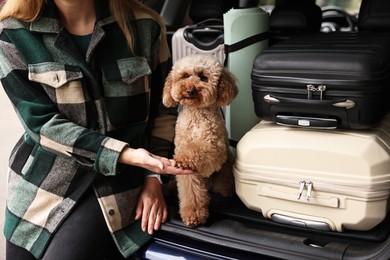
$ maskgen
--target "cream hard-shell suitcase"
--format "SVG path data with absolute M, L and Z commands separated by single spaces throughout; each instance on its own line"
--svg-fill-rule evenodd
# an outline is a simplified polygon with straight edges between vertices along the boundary
M 357 230 L 369 230 L 381 222 L 385 217 L 388 211 L 388 205 L 390 185 L 390 121 L 387 116 L 378 128 L 367 130 L 320 130 L 297 128 L 280 126 L 270 122 L 262 121 L 245 134 L 238 144 L 234 171 L 236 186 L 236 192 L 239 197 L 248 208 L 261 212 L 263 216 L 279 222 L 323 230 L 343 231 L 344 229 Z

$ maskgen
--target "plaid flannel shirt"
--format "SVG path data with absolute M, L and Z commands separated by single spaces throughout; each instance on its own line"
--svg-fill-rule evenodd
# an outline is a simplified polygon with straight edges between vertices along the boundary
M 95 0 L 97 20 L 86 57 L 82 56 L 79 50 L 62 26 L 54 2 L 49 0 L 39 18 L 29 24 L 9 18 L 0 23 L 0 80 L 26 131 L 11 153 L 8 174 L 6 217 L 4 231 L 7 240 L 30 251 L 37 258 L 41 258 L 52 236 L 86 190 L 93 187 L 109 229 L 123 255 L 128 256 L 149 240 L 150 236 L 141 230 L 139 221 L 134 221 L 136 203 L 146 174 L 144 169 L 118 164 L 118 157 L 124 147 L 143 147 L 156 154 L 167 156 L 171 153 L 176 116 L 174 111 L 168 111 L 160 104 L 163 82 L 170 64 L 169 50 L 165 39 L 160 33 L 161 29 L 156 21 L 145 13 L 134 13 L 131 26 L 136 36 L 134 40 L 134 53 L 130 50 L 120 29 L 110 14 L 107 0 Z

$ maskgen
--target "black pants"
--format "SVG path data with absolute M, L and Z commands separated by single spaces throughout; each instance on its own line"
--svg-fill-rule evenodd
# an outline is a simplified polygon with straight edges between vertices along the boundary
M 120 260 L 125 259 L 119 252 L 107 227 L 102 213 L 95 195 L 90 191 L 85 196 L 75 208 L 75 209 L 59 228 L 49 245 L 43 257 L 44 260 L 104 260 Z M 29 252 L 24 249 L 14 245 L 7 241 L 6 248 L 6 260 L 33 260 L 35 259 Z

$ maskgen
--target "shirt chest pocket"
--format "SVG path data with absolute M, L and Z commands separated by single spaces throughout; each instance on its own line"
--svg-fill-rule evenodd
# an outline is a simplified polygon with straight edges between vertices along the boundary
M 87 126 L 87 114 L 88 110 L 86 106 L 87 94 L 84 89 L 82 83 L 83 79 L 83 75 L 79 67 L 75 66 L 61 64 L 56 62 L 44 62 L 46 63 L 30 64 L 28 75 L 30 81 L 36 82 L 41 84 L 50 98 L 57 106 L 59 112 L 75 123 L 83 126 Z
M 29 65 L 29 80 L 39 83 L 41 83 L 52 100 L 58 104 L 80 104 L 85 103 L 85 98 L 82 86 L 82 81 L 83 75 L 79 67 L 74 66 L 66 65 L 54 62 L 44 62 L 46 63 L 32 64 Z
M 115 128 L 122 127 L 129 124 L 143 122 L 147 119 L 149 108 L 149 76 L 152 72 L 150 67 L 146 59 L 139 57 L 132 57 L 130 58 L 116 60 L 116 63 L 112 64 L 102 64 L 103 84 L 104 93 L 107 109 L 108 117 L 112 126 Z
M 116 60 L 116 63 L 112 64 L 102 64 L 103 70 L 103 82 L 105 94 L 106 97 L 118 97 L 131 96 L 146 92 L 148 92 L 148 76 L 151 75 L 151 70 L 146 59 L 139 57 L 132 57 L 128 58 Z

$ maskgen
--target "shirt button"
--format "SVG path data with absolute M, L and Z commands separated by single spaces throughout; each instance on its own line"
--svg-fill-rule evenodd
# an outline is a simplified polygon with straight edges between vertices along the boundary
M 115 214 L 115 210 L 114 209 L 110 209 L 108 213 L 110 214 L 108 215 L 112 215 L 111 216 Z

